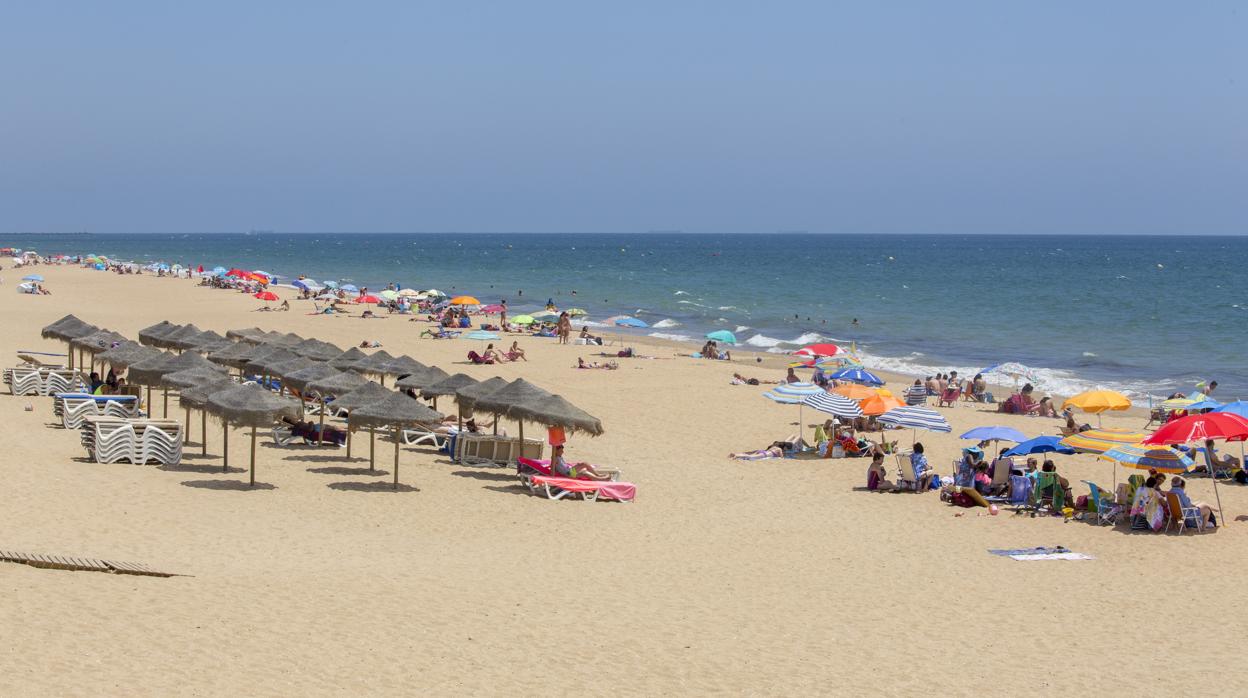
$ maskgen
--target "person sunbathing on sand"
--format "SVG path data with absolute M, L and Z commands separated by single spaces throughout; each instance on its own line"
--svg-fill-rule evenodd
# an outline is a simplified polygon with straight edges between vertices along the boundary
M 365 349 L 370 348 L 379 348 L 383 345 L 381 343 L 374 340 L 364 340 L 360 343 L 359 348 Z
M 731 453 L 729 455 L 730 458 L 741 460 L 757 460 L 773 458 L 780 458 L 784 457 L 785 452 L 793 449 L 799 438 L 798 434 L 792 434 L 787 441 L 777 441 L 765 448 L 751 451 Z
M 614 370 L 618 368 L 618 364 L 615 362 L 608 362 L 604 364 L 597 362 L 586 363 L 582 357 L 578 357 L 578 364 L 573 368 L 582 369 L 601 369 Z

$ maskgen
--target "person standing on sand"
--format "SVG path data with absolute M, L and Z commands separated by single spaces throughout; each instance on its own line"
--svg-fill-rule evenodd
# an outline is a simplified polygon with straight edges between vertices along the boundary
M 507 303 L 506 299 L 501 299 L 500 304 L 500 320 L 499 324 L 503 331 L 507 331 Z
M 568 344 L 571 330 L 570 317 L 566 311 L 560 314 L 557 325 L 557 329 L 558 343 L 563 344 Z

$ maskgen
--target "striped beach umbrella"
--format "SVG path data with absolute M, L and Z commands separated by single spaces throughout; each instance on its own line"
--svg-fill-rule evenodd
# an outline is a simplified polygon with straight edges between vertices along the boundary
M 809 396 L 824 392 L 823 388 L 808 382 L 795 382 L 793 383 L 782 383 L 771 390 L 763 393 L 763 397 L 782 404 L 797 404 L 799 408 L 799 435 L 801 437 L 804 423 L 803 414 L 803 400 Z
M 941 414 L 928 408 L 913 406 L 900 406 L 892 409 L 884 413 L 877 418 L 879 422 L 900 428 L 921 429 L 936 432 L 951 432 L 951 426 Z
M 1168 473 L 1186 473 L 1193 467 L 1193 461 L 1185 455 L 1170 447 L 1164 446 L 1150 446 L 1142 444 L 1119 445 L 1098 455 L 1097 458 L 1118 463 L 1129 468 L 1158 471 Z
M 1092 429 L 1067 436 L 1060 440 L 1060 445 L 1071 448 L 1078 452 L 1100 454 L 1119 446 L 1137 444 L 1144 440 L 1145 436 L 1143 432 L 1121 429 Z
M 862 411 L 857 402 L 845 397 L 824 391 L 808 395 L 802 400 L 802 404 L 810 406 L 818 411 L 838 417 L 854 418 L 862 415 Z
M 1170 411 L 1177 410 L 1186 410 L 1198 400 L 1184 396 L 1183 397 L 1171 398 L 1164 401 L 1159 404 L 1160 408 Z

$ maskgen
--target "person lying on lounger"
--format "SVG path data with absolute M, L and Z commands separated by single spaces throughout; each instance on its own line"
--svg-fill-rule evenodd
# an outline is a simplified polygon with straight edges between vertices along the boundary
M 551 470 L 558 475 L 575 479 L 610 480 L 612 475 L 598 472 L 593 465 L 583 462 L 568 464 L 564 458 L 564 444 L 554 446 L 554 452 L 551 461 Z
M 293 436 L 313 442 L 318 441 L 318 435 L 320 431 L 320 425 L 312 422 L 294 420 L 288 417 L 283 417 L 282 421 L 291 427 L 291 432 Z M 346 441 L 346 432 L 331 425 L 324 425 L 324 443 L 343 445 Z

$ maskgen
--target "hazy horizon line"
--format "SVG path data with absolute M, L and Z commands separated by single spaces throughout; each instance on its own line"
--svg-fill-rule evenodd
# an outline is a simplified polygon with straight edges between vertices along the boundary
M 1053 232 L 1045 233 L 1023 232 L 909 232 L 901 231 L 879 232 L 826 232 L 799 230 L 755 231 L 686 231 L 678 229 L 644 231 L 542 231 L 538 230 L 510 231 L 295 231 L 269 230 L 231 231 L 11 231 L 0 233 L 5 236 L 29 236 L 40 235 L 73 236 L 160 235 L 416 235 L 632 235 L 649 236 L 672 235 L 701 235 L 844 236 L 876 235 L 889 236 L 1039 237 L 1247 237 L 1248 232 L 1199 232 L 1187 233 L 1165 232 Z

